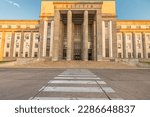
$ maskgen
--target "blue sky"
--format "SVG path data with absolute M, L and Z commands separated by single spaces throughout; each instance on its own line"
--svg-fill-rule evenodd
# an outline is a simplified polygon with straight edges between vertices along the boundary
M 42 0 L 0 0 L 0 19 L 39 19 L 40 9 L 40 1 Z M 118 19 L 145 19 L 150 20 L 150 0 L 117 0 L 117 15 Z

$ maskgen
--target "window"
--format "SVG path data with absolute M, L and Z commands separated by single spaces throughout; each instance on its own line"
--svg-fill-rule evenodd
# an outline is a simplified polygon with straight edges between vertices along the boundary
M 138 53 L 138 58 L 141 58 L 141 53 Z
M 36 34 L 35 37 L 36 40 L 40 39 L 39 38 L 39 34 Z
M 38 43 L 35 43 L 35 48 L 38 48 Z
M 136 37 L 138 42 L 140 42 L 141 38 L 140 34 L 139 36 L 138 34 L 137 37 Z
M 118 35 L 117 38 L 119 40 L 121 40 L 121 35 Z
M 118 44 L 118 49 L 121 49 L 121 44 Z
M 139 50 L 140 48 L 141 50 L 141 44 L 140 43 L 137 45 Z
M 16 46 L 16 48 L 19 48 L 19 43 L 17 43 Z
M 121 26 L 117 26 L 117 29 L 121 29 Z
M 18 24 L 17 28 L 21 28 L 20 24 L 19 26 Z
M 25 27 L 29 29 L 31 27 L 28 25 Z
M 128 29 L 131 29 L 131 26 L 127 26 Z
M 19 53 L 17 51 L 15 54 L 15 57 L 18 57 L 19 55 Z
M 105 27 L 108 28 L 109 26 L 109 21 L 105 21 Z
M 26 34 L 25 37 L 25 39 L 29 39 L 29 34 Z
M 26 59 L 28 56 L 28 52 L 26 52 L 25 55 Z
M 18 41 L 20 38 L 20 36 L 17 36 Z
M 129 42 L 127 45 L 128 50 L 129 49 L 131 49 L 131 44 Z
M 51 25 L 51 23 L 48 23 L 49 28 Z
M 120 53 L 118 53 L 118 58 L 121 58 L 122 56 L 122 54 Z
M 8 25 L 8 28 L 11 28 L 11 25 Z
M 35 58 L 38 57 L 38 52 L 34 52 L 34 56 Z
M 150 29 L 150 26 L 146 26 L 146 29 Z
M 9 42 L 8 44 L 7 42 L 7 48 L 11 47 L 10 46 Z
M 141 29 L 141 26 L 136 26 L 137 29 Z
M 148 58 L 150 58 L 150 53 L 148 53 Z
M 150 35 L 147 35 L 146 37 L 150 42 Z
M 128 58 L 131 58 L 132 54 L 130 53 L 128 53 Z
M 6 52 L 5 55 L 7 57 L 9 57 L 9 52 Z
M 131 35 L 129 33 L 127 36 L 127 40 L 131 40 Z
M 150 48 L 150 43 L 148 46 L 149 50 Z
M 2 38 L 2 33 L 0 33 L 0 41 Z

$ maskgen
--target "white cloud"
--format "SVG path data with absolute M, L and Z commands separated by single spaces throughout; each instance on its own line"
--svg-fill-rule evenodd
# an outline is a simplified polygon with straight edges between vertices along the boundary
M 7 2 L 10 4 L 11 4 L 17 7 L 17 8 L 21 8 L 21 6 L 17 3 L 13 1 L 9 0 L 4 0 Z

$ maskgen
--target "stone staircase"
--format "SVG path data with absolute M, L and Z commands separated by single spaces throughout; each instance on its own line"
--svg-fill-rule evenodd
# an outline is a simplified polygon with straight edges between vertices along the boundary
M 60 61 L 54 62 L 50 61 L 46 60 L 48 61 L 40 61 L 37 63 L 32 63 L 21 66 L 19 67 L 23 67 L 38 68 L 98 68 L 96 69 L 101 68 L 111 68 L 118 69 L 123 68 L 121 69 L 126 68 L 135 68 L 135 66 L 133 66 L 121 63 L 106 61 L 99 61 L 101 62 L 93 61 Z

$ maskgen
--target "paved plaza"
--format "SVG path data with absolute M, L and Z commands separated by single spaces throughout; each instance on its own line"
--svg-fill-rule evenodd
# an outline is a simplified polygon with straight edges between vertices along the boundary
M 146 99 L 150 99 L 150 69 L 76 69 L 63 69 L 35 68 L 29 69 L 21 68 L 17 68 L 13 69 L 9 68 L 0 68 L 0 99 L 3 100 L 7 99 L 16 100 L 55 100 L 53 99 L 60 100 L 87 100 L 85 99 L 92 100 L 118 100 L 137 99 L 141 100 Z

